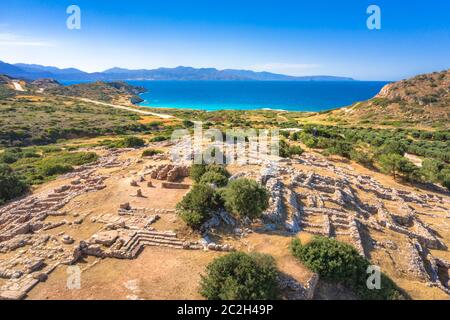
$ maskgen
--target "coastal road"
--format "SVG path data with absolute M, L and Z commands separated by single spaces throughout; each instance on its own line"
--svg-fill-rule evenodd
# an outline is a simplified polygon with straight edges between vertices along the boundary
M 163 119 L 170 119 L 174 118 L 174 116 L 165 114 L 156 113 L 142 110 L 130 107 L 129 107 L 118 105 L 102 102 L 84 98 L 76 98 L 82 101 L 99 105 L 107 106 L 115 108 L 129 111 L 134 112 L 145 115 L 150 115 L 159 117 Z

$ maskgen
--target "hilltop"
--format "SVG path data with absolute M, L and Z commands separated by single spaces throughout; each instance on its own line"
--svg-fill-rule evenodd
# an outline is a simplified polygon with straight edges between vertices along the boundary
M 138 93 L 143 92 L 143 88 L 131 86 L 122 82 L 99 82 L 88 84 L 81 84 L 70 86 L 63 86 L 57 81 L 50 79 L 41 79 L 33 81 L 28 81 L 17 79 L 0 74 L 0 146 L 14 146 L 39 145 L 53 143 L 62 138 L 93 137 L 91 136 L 122 134 L 145 131 L 149 128 L 137 121 L 141 118 L 133 111 L 133 107 L 120 109 L 100 104 L 94 101 L 100 101 L 106 103 L 119 103 L 130 107 L 133 102 L 140 102 Z
M 83 98 L 111 103 L 135 104 L 143 101 L 138 95 L 146 91 L 144 87 L 133 86 L 121 81 L 113 82 L 103 82 L 99 81 L 92 83 L 84 83 L 67 86 L 64 86 L 56 80 L 49 78 L 44 78 L 31 81 L 15 78 L 5 75 L 0 75 L 0 97 L 12 97 L 19 93 L 36 94 L 43 94 L 47 96 L 63 96 Z
M 402 126 L 409 126 L 414 125 L 428 127 L 439 127 L 448 128 L 449 124 L 450 108 L 450 70 L 420 75 L 413 78 L 392 83 L 387 85 L 373 98 L 366 101 L 355 103 L 354 105 L 332 111 L 320 117 L 322 120 L 326 119 L 336 122 L 355 124 L 372 124 Z
M 57 86 L 46 91 L 47 94 L 54 95 L 60 95 L 78 97 L 107 102 L 124 102 L 128 104 L 131 103 L 138 103 L 143 101 L 138 95 L 146 91 L 144 87 L 132 86 L 124 82 L 99 82 L 77 84 L 69 86 Z

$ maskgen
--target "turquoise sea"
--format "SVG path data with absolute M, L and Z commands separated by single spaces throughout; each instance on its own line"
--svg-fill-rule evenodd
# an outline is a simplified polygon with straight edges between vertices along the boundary
M 349 105 L 353 103 L 371 98 L 376 95 L 387 82 L 373 81 L 347 81 L 343 82 L 315 81 L 304 82 L 300 81 L 150 81 L 126 81 L 131 84 L 145 87 L 149 90 L 140 96 L 145 100 L 140 106 L 155 107 L 192 109 L 212 111 L 219 110 L 279 109 L 293 111 L 319 111 L 332 109 Z M 73 84 L 72 81 L 65 84 Z

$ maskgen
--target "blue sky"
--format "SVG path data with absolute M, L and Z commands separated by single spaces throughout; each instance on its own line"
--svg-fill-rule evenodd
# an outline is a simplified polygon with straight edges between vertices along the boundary
M 421 73 L 443 70 L 450 68 L 450 0 L 409 1 L 403 0 L 292 1 L 284 0 L 150 0 L 144 1 L 70 0 L 16 0 L 0 2 L 0 60 L 12 63 L 22 62 L 67 67 L 76 67 L 86 71 L 99 71 L 116 66 L 128 68 L 147 68 L 185 66 L 263 70 L 295 75 L 313 75 L 322 74 L 348 76 L 363 80 L 397 80 Z M 66 28 L 66 8 L 74 3 L 81 8 L 81 30 L 70 30 Z M 366 26 L 367 15 L 366 10 L 371 3 L 381 7 L 381 30 L 369 30 Z

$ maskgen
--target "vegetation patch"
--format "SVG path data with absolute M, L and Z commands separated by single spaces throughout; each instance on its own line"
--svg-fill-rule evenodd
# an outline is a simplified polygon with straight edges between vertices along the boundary
M 368 276 L 367 269 L 370 265 L 370 262 L 359 254 L 355 248 L 345 243 L 326 237 L 315 237 L 312 241 L 304 245 L 298 239 L 294 239 L 291 244 L 291 251 L 294 256 L 306 266 L 318 274 L 324 279 L 331 282 L 339 283 L 354 291 L 357 296 L 362 299 L 386 300 L 387 299 L 403 299 L 406 297 L 402 293 L 388 276 L 381 274 L 381 284 L 380 289 L 369 290 L 366 283 Z
M 238 216 L 253 219 L 261 217 L 263 211 L 267 209 L 269 205 L 269 196 L 267 190 L 261 185 L 255 181 L 243 178 L 230 181 L 228 185 L 223 191 L 222 194 L 224 200 L 225 208 L 230 212 Z
M 100 143 L 108 148 L 137 148 L 145 146 L 145 141 L 141 138 L 133 136 L 129 136 L 122 139 L 112 141 L 110 140 L 102 141 L 104 142 Z
M 54 96 L 40 96 L 40 99 L 30 100 L 11 98 L 0 99 L 0 146 L 6 147 L 38 145 L 46 145 L 55 143 L 60 139 L 67 139 L 113 135 L 119 135 L 139 133 L 151 133 L 161 129 L 148 125 L 139 123 L 140 117 L 132 112 L 99 105 L 70 98 Z
M 206 267 L 206 274 L 202 276 L 200 284 L 200 293 L 206 298 L 210 300 L 258 300 L 275 299 L 279 298 L 278 284 L 277 283 L 278 271 L 273 257 L 264 254 L 256 253 L 247 254 L 240 252 L 236 252 L 217 258 Z
M 194 229 L 198 229 L 211 215 L 220 206 L 221 202 L 220 195 L 211 186 L 203 184 L 196 184 L 184 197 L 177 205 L 177 210 L 180 216 L 186 223 L 188 225 Z
M 304 152 L 302 148 L 298 145 L 292 145 L 287 142 L 283 139 L 284 140 L 280 140 L 279 145 L 279 155 L 284 158 L 288 158 L 293 156 L 296 155 L 300 155 Z
M 29 187 L 27 183 L 23 181 L 23 178 L 17 174 L 8 166 L 4 164 L 0 164 L 0 205 L 10 200 L 20 196 L 27 192 Z
M 162 154 L 163 152 L 163 151 L 155 149 L 146 149 L 148 150 L 144 150 L 142 154 L 142 157 L 150 157 L 155 155 Z
M 212 184 L 216 186 L 217 187 L 224 187 L 227 185 L 228 181 L 228 177 L 221 173 L 212 171 L 208 171 L 204 174 L 203 174 L 200 180 L 200 183 L 205 184 Z
M 193 164 L 190 169 L 190 178 L 195 182 L 199 184 L 204 174 L 208 172 L 215 173 L 219 174 L 227 179 L 230 177 L 230 174 L 223 165 L 209 164 L 211 165 L 201 164 Z
M 98 155 L 93 152 L 75 152 L 61 151 L 44 153 L 40 149 L 39 151 L 43 154 L 38 157 L 26 158 L 28 157 L 22 157 L 12 164 L 11 165 L 12 169 L 25 180 L 27 184 L 40 184 L 56 177 L 57 175 L 66 173 L 72 171 L 74 167 L 94 162 L 98 159 Z
M 149 139 L 149 142 L 157 142 L 166 141 L 170 139 L 170 136 L 164 135 L 159 135 L 154 137 L 153 137 Z

